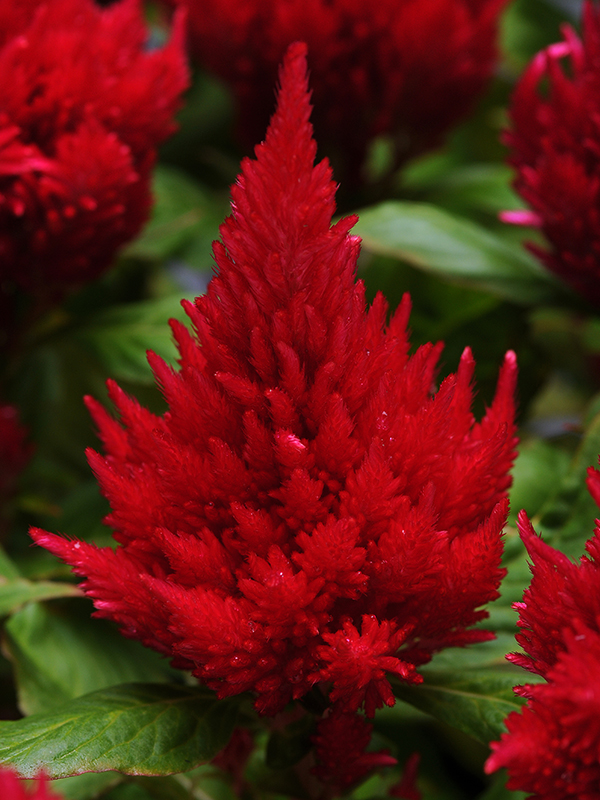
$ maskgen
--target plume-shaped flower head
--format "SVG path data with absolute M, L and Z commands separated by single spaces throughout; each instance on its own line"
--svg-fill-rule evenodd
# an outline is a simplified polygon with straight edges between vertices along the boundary
M 513 712 L 506 719 L 507 731 L 498 742 L 492 743 L 492 754 L 485 765 L 488 773 L 505 766 L 509 772 L 508 788 L 528 792 L 536 800 L 595 800 L 600 790 L 600 691 L 598 684 L 600 669 L 600 528 L 596 528 L 586 547 L 587 553 L 577 565 L 537 536 L 525 513 L 521 512 L 519 523 L 520 532 L 532 561 L 532 580 L 521 601 L 513 606 L 520 612 L 518 641 L 526 653 L 506 656 L 509 660 L 545 678 L 545 682 L 515 687 L 515 692 L 529 699 L 521 713 Z M 600 471 L 589 469 L 588 486 L 595 501 L 600 501 Z
M 153 415 L 111 382 L 109 392 L 121 416 L 118 423 L 94 400 L 88 401 L 107 454 L 91 452 L 88 459 L 113 510 L 107 520 L 119 545 L 113 550 L 35 530 L 33 538 L 72 565 L 100 615 L 115 620 L 125 633 L 166 654 L 224 696 L 252 690 L 259 710 L 270 715 L 319 684 L 339 709 L 368 711 L 394 700 L 388 677 L 419 683 L 417 668 L 441 648 L 487 639 L 491 634 L 471 627 L 487 615 L 480 607 L 497 596 L 510 467 L 514 456 L 513 394 L 516 374 L 515 354 L 507 353 L 493 404 L 480 424 L 471 415 L 473 357 L 466 349 L 457 371 L 432 393 L 440 345 L 427 344 L 410 357 L 406 328 L 410 305 L 407 296 L 386 325 L 388 309 L 381 294 L 367 309 L 363 284 L 354 277 L 360 241 L 349 233 L 354 217 L 332 224 L 335 188 L 327 161 L 314 165 L 316 146 L 312 137 L 304 44 L 291 45 L 282 68 L 277 110 L 254 160 L 246 159 L 232 193 L 232 211 L 213 250 L 218 269 L 204 296 L 185 304 L 195 332 L 173 321 L 180 356 L 177 370 L 150 353 L 150 361 L 170 409 L 162 416 Z
M 188 11 L 191 50 L 202 65 L 228 83 L 234 93 L 238 108 L 240 136 L 249 147 L 261 138 L 273 105 L 272 89 L 281 59 L 289 43 L 301 39 L 308 44 L 315 113 L 314 118 L 317 139 L 325 154 L 335 159 L 336 175 L 343 183 L 357 180 L 371 139 L 386 133 L 393 148 L 396 165 L 439 145 L 450 128 L 468 113 L 488 82 L 495 64 L 498 18 L 507 0 L 380 0 L 376 3 L 351 0 L 163 0 Z
M 92 0 L 0 0 L 0 308 L 10 305 L 17 286 L 47 303 L 96 277 L 111 263 L 117 249 L 137 234 L 148 216 L 151 200 L 149 181 L 157 146 L 174 130 L 173 117 L 188 80 L 183 45 L 183 17 L 177 17 L 171 41 L 161 49 L 147 48 L 148 33 L 139 0 L 120 0 L 103 10 Z
M 534 244 L 528 246 L 548 268 L 588 300 L 596 304 L 600 301 L 600 142 L 600 6 L 588 0 L 584 7 L 582 39 L 568 26 L 563 26 L 564 41 L 551 45 L 536 55 L 521 78 L 514 93 L 510 110 L 511 128 L 505 137 L 510 149 L 509 161 L 517 170 L 515 187 L 531 209 L 504 213 L 505 221 L 538 227 L 548 240 L 549 248 Z

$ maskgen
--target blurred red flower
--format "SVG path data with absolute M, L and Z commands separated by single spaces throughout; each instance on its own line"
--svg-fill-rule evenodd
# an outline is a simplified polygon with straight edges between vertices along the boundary
M 393 144 L 395 165 L 440 145 L 449 129 L 469 112 L 489 80 L 497 58 L 496 45 L 498 18 L 508 0 L 381 0 L 375 4 L 359 0 L 175 0 L 163 0 L 170 5 L 184 7 L 188 10 L 191 49 L 199 63 L 231 86 L 238 105 L 239 137 L 248 149 L 261 140 L 268 119 L 273 110 L 273 92 L 279 64 L 288 45 L 296 40 L 306 41 L 313 94 L 315 131 L 319 146 L 332 161 L 343 190 L 361 181 L 360 171 L 370 141 L 379 134 L 388 134 Z
M 49 789 L 49 782 L 43 778 L 39 778 L 35 785 L 28 784 L 17 776 L 10 768 L 0 766 L 0 797 L 4 800 L 61 800 L 61 797 Z
M 529 699 L 520 713 L 513 712 L 506 719 L 507 733 L 491 745 L 493 752 L 486 764 L 487 773 L 506 766 L 509 774 L 508 789 L 529 792 L 534 800 L 596 800 L 600 785 L 600 689 L 597 684 L 600 671 L 600 528 L 596 528 L 593 536 L 586 544 L 587 555 L 577 565 L 537 537 L 525 513 L 521 511 L 519 529 L 532 561 L 532 581 L 521 602 L 513 605 L 520 612 L 518 640 L 526 654 L 509 654 L 508 659 L 545 678 L 546 682 L 515 687 L 515 692 Z M 596 501 L 600 500 L 600 472 L 589 469 L 588 485 Z
M 600 6 L 589 1 L 584 6 L 582 39 L 566 24 L 563 29 L 564 41 L 550 46 L 536 55 L 520 80 L 514 93 L 510 110 L 511 128 L 504 137 L 510 149 L 509 161 L 517 170 L 515 188 L 531 208 L 526 211 L 504 212 L 505 221 L 539 227 L 550 244 L 550 250 L 535 243 L 527 246 L 552 271 L 592 303 L 600 303 L 600 87 Z
M 282 71 L 278 107 L 254 161 L 246 158 L 232 194 L 232 211 L 214 248 L 218 271 L 204 296 L 185 304 L 197 337 L 176 321 L 171 324 L 181 353 L 177 371 L 151 353 L 149 358 L 170 409 L 162 416 L 153 415 L 110 382 L 110 394 L 122 418 L 119 424 L 92 398 L 88 402 L 108 455 L 89 452 L 90 462 L 113 509 L 107 520 L 119 545 L 114 551 L 34 529 L 33 538 L 73 566 L 99 615 L 116 621 L 124 633 L 169 656 L 223 696 L 252 690 L 261 713 L 272 714 L 321 683 L 338 710 L 374 709 L 395 700 L 387 677 L 419 683 L 417 668 L 439 649 L 493 638 L 491 633 L 471 627 L 488 615 L 480 607 L 497 596 L 510 469 L 514 456 L 515 355 L 507 353 L 493 404 L 480 424 L 471 415 L 473 357 L 466 349 L 457 372 L 433 390 L 440 345 L 425 345 L 409 358 L 406 328 L 410 306 L 407 296 L 386 326 L 387 306 L 381 294 L 367 310 L 363 283 L 354 279 L 360 240 L 348 234 L 356 218 L 344 218 L 331 227 L 335 189 L 326 160 L 314 166 L 316 145 L 312 137 L 304 44 L 291 46 Z
M 17 286 L 45 300 L 59 300 L 65 292 L 94 278 L 109 265 L 117 249 L 137 234 L 148 215 L 151 202 L 149 182 L 157 146 L 174 130 L 173 117 L 188 81 L 183 45 L 183 18 L 177 15 L 171 42 L 161 49 L 148 48 L 148 35 L 139 0 L 122 0 L 102 10 L 91 0 L 0 0 L 0 291 L 11 296 Z

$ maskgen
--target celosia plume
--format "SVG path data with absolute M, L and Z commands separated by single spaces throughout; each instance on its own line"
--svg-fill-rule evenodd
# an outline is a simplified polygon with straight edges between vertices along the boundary
M 273 106 L 273 91 L 278 66 L 288 45 L 298 39 L 307 42 L 314 104 L 314 123 L 320 148 L 333 160 L 342 185 L 357 183 L 370 140 L 381 134 L 389 135 L 397 165 L 440 144 L 450 127 L 466 115 L 488 82 L 495 64 L 498 18 L 507 0 L 381 0 L 375 4 L 359 0 L 193 0 L 163 0 L 171 5 L 183 7 L 188 11 L 191 49 L 201 64 L 230 85 L 237 99 L 240 137 L 248 148 L 261 139 Z
M 17 776 L 10 768 L 0 767 L 0 797 L 4 800 L 61 800 L 61 796 L 50 790 L 48 781 L 43 778 L 39 778 L 35 785 L 28 784 Z
M 600 790 L 600 690 L 597 683 L 600 670 L 600 528 L 596 528 L 593 536 L 586 544 L 587 555 L 577 565 L 537 537 L 525 513 L 521 512 L 519 523 L 520 532 L 532 561 L 532 581 L 521 602 L 513 605 L 520 612 L 518 640 L 526 654 L 509 654 L 508 659 L 545 678 L 545 683 L 515 687 L 515 692 L 528 698 L 527 704 L 520 713 L 513 712 L 506 719 L 507 733 L 491 745 L 493 752 L 486 764 L 487 773 L 506 766 L 509 774 L 508 788 L 528 792 L 533 800 L 596 800 Z M 600 500 L 600 472 L 589 469 L 588 486 L 596 501 Z
M 582 40 L 567 24 L 563 29 L 564 41 L 550 46 L 536 55 L 520 80 L 514 93 L 510 110 L 511 128 L 505 137 L 510 149 L 509 161 L 517 170 L 515 188 L 531 208 L 527 211 L 504 212 L 505 221 L 539 227 L 548 241 L 550 249 L 534 244 L 528 245 L 548 268 L 591 302 L 600 302 L 600 148 L 600 7 L 589 0 L 584 7 Z
M 183 49 L 183 18 L 177 15 L 171 40 L 164 48 L 150 50 L 140 0 L 121 0 L 102 10 L 91 0 L 0 0 L 0 291 L 8 295 L 0 303 L 11 305 L 16 286 L 48 302 L 96 277 L 110 264 L 118 248 L 137 234 L 148 215 L 151 202 L 149 182 L 157 146 L 174 130 L 173 117 L 188 79 Z
M 176 370 L 151 353 L 149 359 L 170 409 L 161 417 L 150 413 L 111 382 L 108 389 L 121 417 L 118 423 L 93 399 L 87 400 L 107 454 L 89 453 L 90 463 L 113 510 L 106 521 L 115 529 L 116 551 L 34 529 L 34 539 L 72 565 L 99 616 L 115 620 L 125 634 L 159 650 L 223 696 L 252 691 L 259 711 L 272 715 L 319 683 L 340 713 L 394 703 L 389 677 L 415 683 L 422 680 L 416 669 L 441 648 L 490 639 L 491 633 L 471 627 L 487 616 L 480 607 L 497 596 L 510 467 L 514 457 L 515 355 L 507 353 L 492 406 L 479 424 L 471 414 L 473 358 L 466 349 L 457 372 L 432 391 L 441 345 L 425 345 L 409 357 L 407 296 L 386 326 L 387 306 L 381 294 L 367 310 L 364 285 L 354 279 L 360 240 L 348 233 L 356 218 L 346 218 L 331 226 L 335 189 L 327 161 L 314 165 L 316 145 L 312 137 L 304 44 L 294 44 L 284 60 L 277 110 L 254 160 L 246 159 L 232 194 L 232 211 L 214 248 L 218 271 L 204 296 L 185 304 L 196 335 L 177 322 L 171 323 L 181 356 Z

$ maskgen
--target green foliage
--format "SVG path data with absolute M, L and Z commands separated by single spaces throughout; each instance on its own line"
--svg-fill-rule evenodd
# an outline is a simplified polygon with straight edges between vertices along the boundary
M 237 701 L 218 701 L 209 690 L 162 684 L 141 684 L 133 683 L 108 688 L 80 697 L 50 712 L 35 714 L 20 721 L 0 723 L 0 761 L 11 764 L 25 777 L 34 777 L 41 769 L 51 777 L 60 777 L 87 772 L 102 772 L 114 770 L 131 775 L 165 775 L 185 771 L 214 757 L 231 736 L 237 712 Z
M 472 222 L 427 204 L 391 201 L 359 212 L 360 218 L 354 231 L 362 237 L 365 248 L 373 252 L 392 256 L 419 268 L 433 272 L 444 279 L 457 281 L 518 303 L 548 302 L 557 296 L 557 287 L 547 272 L 519 246 L 497 236 Z

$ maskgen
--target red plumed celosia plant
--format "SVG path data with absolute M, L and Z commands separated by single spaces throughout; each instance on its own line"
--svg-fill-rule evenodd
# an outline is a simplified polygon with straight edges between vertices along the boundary
M 0 292 L 0 305 L 10 307 L 16 286 L 48 302 L 96 277 L 111 262 L 117 249 L 137 234 L 148 216 L 151 200 L 149 181 L 157 146 L 174 130 L 173 117 L 188 79 L 183 47 L 183 18 L 177 17 L 171 42 L 161 49 L 149 49 L 140 0 L 122 0 L 103 10 L 91 0 L 0 0 Z
M 550 46 L 536 55 L 517 85 L 510 110 L 511 128 L 505 137 L 510 149 L 510 162 L 517 170 L 515 188 L 530 207 L 529 211 L 505 212 L 505 221 L 539 227 L 549 242 L 550 249 L 534 244 L 528 245 L 548 268 L 591 302 L 600 303 L 600 118 L 600 6 L 588 1 L 584 8 L 582 40 L 569 26 L 564 26 L 564 41 Z
M 520 532 L 532 561 L 532 581 L 521 602 L 513 606 L 520 612 L 518 641 L 526 652 L 507 655 L 509 660 L 545 678 L 546 682 L 514 688 L 517 693 L 529 699 L 521 713 L 512 712 L 505 721 L 508 731 L 499 742 L 492 743 L 493 752 L 486 765 L 487 773 L 506 766 L 509 774 L 508 788 L 528 792 L 534 800 L 596 800 L 600 791 L 600 689 L 598 682 L 600 671 L 600 527 L 586 545 L 587 554 L 576 564 L 537 537 L 525 513 L 521 512 L 519 523 Z M 600 471 L 589 469 L 588 486 L 596 501 L 600 501 Z
M 181 357 L 176 371 L 151 353 L 149 358 L 170 409 L 157 417 L 110 383 L 110 394 L 121 416 L 118 423 L 94 400 L 87 400 L 107 453 L 88 457 L 113 510 L 107 520 L 119 545 L 113 550 L 35 530 L 34 539 L 73 566 L 99 615 L 116 621 L 124 633 L 165 654 L 223 696 L 253 691 L 259 711 L 271 715 L 318 684 L 341 713 L 395 702 L 387 676 L 414 683 L 422 680 L 415 669 L 441 648 L 489 639 L 491 634 L 471 627 L 487 615 L 480 607 L 497 596 L 510 467 L 514 456 L 513 394 L 516 376 L 515 354 L 507 353 L 493 404 L 480 424 L 471 415 L 473 358 L 467 349 L 456 372 L 433 390 L 440 345 L 425 345 L 410 357 L 406 328 L 410 304 L 406 297 L 386 326 L 387 306 L 381 294 L 367 310 L 363 283 L 354 279 L 360 240 L 349 233 L 354 217 L 333 224 L 335 186 L 326 160 L 314 166 L 316 146 L 312 137 L 304 45 L 291 46 L 282 71 L 278 108 L 254 160 L 245 160 L 232 194 L 232 212 L 214 249 L 218 270 L 205 295 L 185 304 L 196 334 L 172 322 Z
M 164 0 L 171 5 L 183 6 L 188 10 L 191 48 L 199 63 L 231 85 L 238 105 L 240 137 L 249 148 L 261 139 L 273 105 L 273 92 L 278 66 L 287 46 L 298 39 L 307 42 L 314 110 L 313 118 L 319 145 L 334 163 L 342 185 L 360 182 L 360 172 L 370 140 L 383 133 L 390 136 L 397 165 L 440 144 L 450 127 L 465 116 L 484 89 L 495 65 L 498 18 L 507 0 L 380 0 L 376 3 L 350 0 Z
M 0 797 L 4 800 L 61 800 L 61 796 L 51 791 L 47 780 L 40 778 L 35 785 L 28 784 L 17 776 L 10 768 L 0 767 Z

